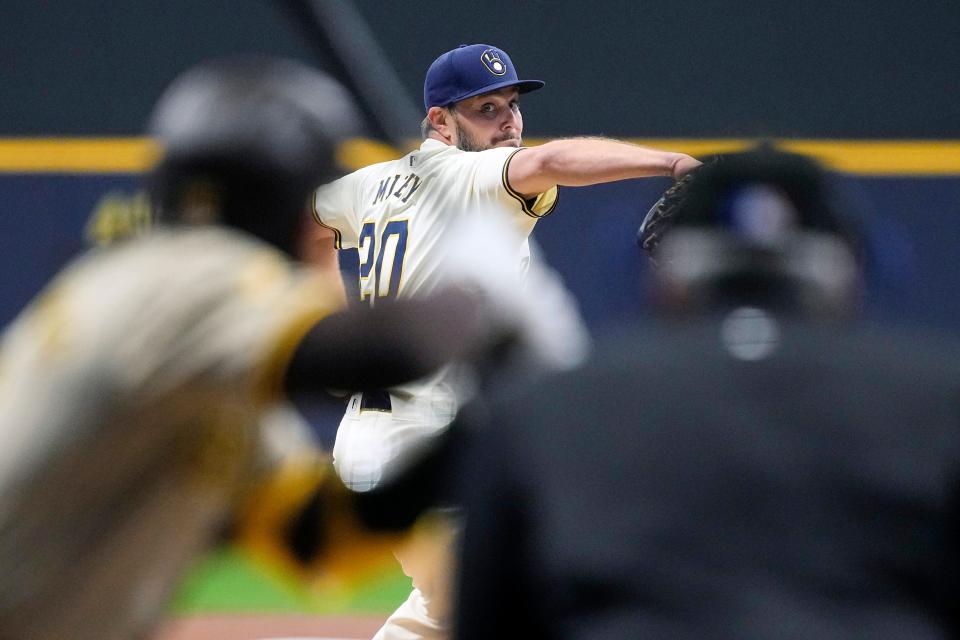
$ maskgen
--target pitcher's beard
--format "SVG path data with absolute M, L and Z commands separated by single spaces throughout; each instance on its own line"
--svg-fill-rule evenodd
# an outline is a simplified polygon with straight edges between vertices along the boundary
M 513 136 L 500 137 L 489 144 L 480 143 L 472 136 L 455 120 L 455 124 L 458 142 L 457 147 L 464 151 L 481 151 L 493 148 L 499 143 L 508 140 L 517 140 L 519 146 L 521 138 Z

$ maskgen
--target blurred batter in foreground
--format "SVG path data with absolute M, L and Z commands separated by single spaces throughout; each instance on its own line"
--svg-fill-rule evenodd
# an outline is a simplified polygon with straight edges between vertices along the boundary
M 89 640 L 141 637 L 152 628 L 182 570 L 225 522 L 241 512 L 253 525 L 241 535 L 306 570 L 320 561 L 333 545 L 353 543 L 360 530 L 352 497 L 324 470 L 322 457 L 308 445 L 294 456 L 273 457 L 267 419 L 295 393 L 326 394 L 327 389 L 381 388 L 420 377 L 452 358 L 478 354 L 523 323 L 518 304 L 487 302 L 481 286 L 443 286 L 430 296 L 371 309 L 343 310 L 340 285 L 294 262 L 310 191 L 337 176 L 332 154 L 339 136 L 349 134 L 356 118 L 345 90 L 325 75 L 289 60 L 243 59 L 204 64 L 180 76 L 156 106 L 150 129 L 164 147 L 164 157 L 151 175 L 151 192 L 161 224 L 144 234 L 83 255 L 65 268 L 4 332 L 0 354 L 0 638 L 67 638 Z

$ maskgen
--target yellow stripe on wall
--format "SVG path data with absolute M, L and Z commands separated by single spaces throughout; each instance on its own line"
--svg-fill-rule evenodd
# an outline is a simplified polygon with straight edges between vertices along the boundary
M 856 174 L 873 175 L 960 175 L 960 140 L 830 140 L 790 139 L 772 141 L 780 148 L 816 158 L 834 170 Z M 631 139 L 635 144 L 683 152 L 698 157 L 715 153 L 722 153 L 743 150 L 757 144 L 759 140 L 739 139 Z
M 154 164 L 159 155 L 159 147 L 152 139 L 144 137 L 123 138 L 16 138 L 0 139 L 0 172 L 15 173 L 136 173 L 143 172 Z
M 960 140 L 830 140 L 790 139 L 773 141 L 779 148 L 814 157 L 835 170 L 848 173 L 868 175 L 920 175 L 937 176 L 960 175 Z M 644 146 L 681 152 L 697 157 L 718 153 L 741 151 L 759 143 L 757 139 L 694 139 L 672 138 L 644 139 L 629 138 L 629 142 Z M 526 140 L 530 144 L 537 144 L 546 140 Z
M 123 138 L 14 138 L 0 139 L 0 173 L 140 173 L 150 168 L 159 156 L 159 147 L 152 139 L 144 137 Z M 867 175 L 900 175 L 941 176 L 960 175 L 960 140 L 832 140 L 791 139 L 774 141 L 784 149 L 812 156 L 838 171 Z M 705 139 L 660 138 L 656 139 L 629 139 L 635 143 L 656 148 L 685 152 L 696 157 L 745 149 L 758 141 L 750 139 Z M 371 141 L 353 140 L 343 145 L 339 154 L 341 161 L 351 169 L 401 155 L 400 151 Z M 534 146 L 545 141 L 541 139 L 531 139 L 526 142 Z M 407 149 L 416 148 L 418 141 L 410 141 Z
M 792 151 L 816 157 L 834 169 L 851 173 L 875 175 L 895 174 L 902 175 L 960 175 L 960 141 L 835 141 L 795 140 L 782 146 Z

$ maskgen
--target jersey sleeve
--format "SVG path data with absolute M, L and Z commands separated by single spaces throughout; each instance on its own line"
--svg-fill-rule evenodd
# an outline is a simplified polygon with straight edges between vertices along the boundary
M 334 233 L 335 248 L 340 249 L 356 248 L 359 225 L 357 219 L 357 199 L 362 177 L 362 172 L 354 172 L 319 188 L 314 192 L 312 209 L 314 218 L 321 226 L 331 229 Z
M 476 164 L 474 185 L 481 202 L 485 200 L 510 201 L 519 214 L 535 219 L 547 216 L 554 210 L 558 199 L 558 188 L 555 186 L 531 199 L 526 199 L 512 188 L 507 177 L 510 162 L 516 154 L 522 152 L 524 148 L 494 148 L 475 154 L 470 154 Z

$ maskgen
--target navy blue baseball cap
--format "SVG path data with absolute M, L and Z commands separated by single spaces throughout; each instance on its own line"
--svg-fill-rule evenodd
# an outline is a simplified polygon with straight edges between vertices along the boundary
M 446 106 L 464 99 L 510 86 L 517 86 L 519 93 L 526 93 L 543 87 L 545 83 L 539 80 L 519 80 L 515 67 L 507 53 L 499 48 L 486 44 L 460 45 L 460 46 L 439 56 L 428 69 L 424 84 L 424 106 L 426 111 L 433 106 Z

